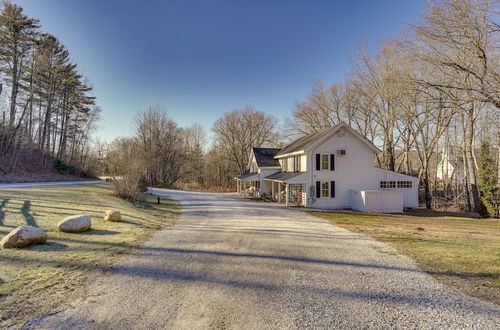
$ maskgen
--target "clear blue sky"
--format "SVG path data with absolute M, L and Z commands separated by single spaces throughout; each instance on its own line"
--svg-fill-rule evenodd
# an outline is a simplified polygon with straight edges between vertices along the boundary
M 98 104 L 103 110 L 103 120 L 98 135 L 105 140 L 131 134 L 133 117 L 149 105 L 160 104 L 166 107 L 171 118 L 184 127 L 199 122 L 210 132 L 211 124 L 225 112 L 247 105 L 251 105 L 280 119 L 290 115 L 293 104 L 308 94 L 315 80 L 321 79 L 328 83 L 343 81 L 352 57 L 364 42 L 371 51 L 376 50 L 380 41 L 399 34 L 406 27 L 406 23 L 416 21 L 422 13 L 423 3 L 419 0 L 343 0 L 315 1 L 231 0 L 169 1 L 89 0 L 15 0 L 29 16 L 40 19 L 44 31 L 56 35 L 67 47 L 80 70 L 94 86 Z

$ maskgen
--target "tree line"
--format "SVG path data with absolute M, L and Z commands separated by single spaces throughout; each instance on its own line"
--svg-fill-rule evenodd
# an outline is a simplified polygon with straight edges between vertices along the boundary
M 279 146 L 290 139 L 283 139 L 283 130 L 289 138 L 313 133 L 343 121 L 349 124 L 381 149 L 376 160 L 377 166 L 390 170 L 417 176 L 421 179 L 421 199 L 428 208 L 456 208 L 494 215 L 499 214 L 500 144 L 500 49 L 499 2 L 490 0 L 444 0 L 429 2 L 420 22 L 412 24 L 399 37 L 385 41 L 377 53 L 369 54 L 362 46 L 354 58 L 346 80 L 329 86 L 319 81 L 305 100 L 296 102 L 292 115 L 280 130 L 277 119 L 251 107 L 230 111 L 215 122 L 212 128 L 214 136 L 211 146 L 205 150 L 206 134 L 199 125 L 181 131 L 185 142 L 182 161 L 176 165 L 177 180 L 164 183 L 185 187 L 230 189 L 234 186 L 233 177 L 246 169 L 250 147 Z M 437 178 L 437 167 L 445 148 L 453 157 L 457 172 L 462 172 L 461 179 L 449 177 Z
M 0 167 L 5 171 L 11 171 L 28 159 L 38 167 L 56 167 L 64 170 L 73 167 L 106 172 L 112 176 L 118 195 L 131 200 L 138 200 L 148 185 L 189 188 L 231 190 L 234 186 L 233 176 L 245 171 L 251 147 L 279 147 L 293 138 L 313 133 L 343 121 L 348 123 L 381 149 L 376 161 L 378 167 L 417 176 L 421 179 L 422 200 L 428 208 L 459 207 L 466 210 L 495 215 L 499 214 L 500 144 L 500 47 L 499 2 L 494 0 L 435 0 L 428 3 L 423 17 L 400 35 L 384 42 L 379 52 L 370 55 L 362 46 L 354 58 L 346 80 L 329 85 L 317 81 L 306 99 L 295 103 L 291 117 L 283 122 L 250 106 L 225 113 L 212 127 L 213 139 L 209 145 L 207 134 L 199 124 L 184 129 L 167 116 L 161 107 L 152 107 L 137 116 L 134 134 L 130 137 L 120 138 L 106 146 L 91 144 L 92 133 L 99 118 L 100 109 L 96 106 L 91 87 L 71 60 L 67 49 L 53 36 L 40 30 L 39 21 L 24 14 L 19 6 L 4 1 L 0 15 L 0 98 L 2 102 L 0 121 Z M 437 178 L 437 165 L 445 148 L 462 172 L 462 180 Z
M 100 110 L 95 104 L 92 88 L 85 78 L 78 72 L 77 65 L 70 60 L 70 54 L 64 45 L 54 36 L 41 30 L 39 20 L 26 16 L 20 6 L 4 1 L 1 6 L 0 19 L 0 96 L 2 100 L 0 118 L 0 166 L 6 172 L 12 172 L 19 166 L 30 162 L 31 170 L 42 168 L 53 168 L 73 174 L 84 174 L 83 171 L 91 171 L 94 162 L 90 160 L 92 155 L 91 140 L 92 133 L 99 118 Z

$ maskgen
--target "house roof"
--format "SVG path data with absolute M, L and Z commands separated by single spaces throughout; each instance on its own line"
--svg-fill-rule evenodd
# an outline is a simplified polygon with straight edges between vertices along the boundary
M 419 179 L 420 178 L 416 177 L 402 173 L 392 171 L 375 166 L 375 170 L 386 173 L 391 175 L 403 177 L 416 181 L 419 181 Z
M 237 176 L 235 176 L 235 180 L 236 179 L 243 181 L 253 181 L 258 180 L 258 173 L 254 173 L 248 172 Z
M 270 181 L 285 182 L 296 181 L 299 179 L 304 179 L 305 181 L 305 172 L 278 172 L 278 173 L 265 177 L 264 180 Z
M 375 152 L 381 151 L 375 146 L 364 136 L 359 133 L 347 124 L 343 122 L 336 125 L 322 130 L 310 135 L 300 138 L 296 140 L 279 151 L 275 156 L 279 156 L 303 150 L 311 144 L 327 135 L 344 127 L 350 131 L 364 143 Z
M 258 167 L 279 167 L 280 165 L 278 160 L 273 157 L 282 149 L 278 148 L 252 148 L 257 164 Z
M 302 137 L 298 139 L 297 139 L 288 145 L 286 146 L 277 153 L 276 156 L 282 155 L 302 150 L 309 144 L 328 133 L 332 128 L 333 127 L 329 127 L 313 134 Z

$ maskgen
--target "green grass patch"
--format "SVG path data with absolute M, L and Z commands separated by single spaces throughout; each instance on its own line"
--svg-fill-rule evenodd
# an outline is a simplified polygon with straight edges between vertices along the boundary
M 418 212 L 410 215 L 393 215 L 371 214 L 351 212 L 318 212 L 310 211 L 309 214 L 327 219 L 337 226 L 356 232 L 363 233 L 390 244 L 402 253 L 416 260 L 420 268 L 453 288 L 470 295 L 496 303 L 500 305 L 500 219 L 479 219 L 451 216 L 418 216 Z
M 94 185 L 73 185 L 0 189 L 0 208 L 6 215 L 0 222 L 0 238 L 18 226 L 27 225 L 38 227 L 48 232 L 49 238 L 46 244 L 33 246 L 21 249 L 0 249 L 0 328 L 20 324 L 27 320 L 42 316 L 58 310 L 63 305 L 85 295 L 85 288 L 84 284 L 87 280 L 110 272 L 113 266 L 122 256 L 141 244 L 150 234 L 164 226 L 172 225 L 181 212 L 176 202 L 162 197 L 160 205 L 156 204 L 157 198 L 153 196 L 148 196 L 144 205 L 134 205 L 112 196 L 109 184 L 96 184 Z M 92 216 L 92 229 L 82 233 L 63 233 L 57 231 L 56 224 L 65 217 L 77 214 L 87 214 Z M 109 209 L 121 210 L 123 220 L 119 222 L 108 222 L 103 220 L 104 213 Z

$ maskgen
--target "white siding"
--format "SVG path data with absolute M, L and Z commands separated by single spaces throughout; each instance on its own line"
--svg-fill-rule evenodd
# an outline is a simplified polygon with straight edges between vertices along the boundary
M 403 213 L 403 192 L 396 190 L 365 190 L 359 191 L 351 190 L 351 197 L 352 209 L 365 212 L 395 213 Z
M 261 168 L 260 170 L 259 168 L 260 178 L 260 185 L 261 189 L 260 190 L 261 194 L 264 193 L 271 193 L 272 189 L 271 182 L 267 181 L 264 180 L 264 178 L 280 171 L 279 168 L 271 169 L 265 169 Z
M 374 180 L 372 184 L 373 188 L 371 189 L 380 189 L 380 181 L 412 181 L 412 188 L 392 188 L 388 190 L 399 190 L 403 191 L 404 203 L 404 207 L 409 208 L 414 208 L 418 207 L 418 185 L 419 181 L 418 178 L 413 177 L 398 173 L 374 167 L 373 172 L 373 176 Z
M 373 162 L 374 154 L 365 143 L 362 142 L 346 129 L 343 134 L 339 132 L 320 145 L 315 149 L 310 151 L 308 166 L 311 172 L 309 185 L 315 187 L 316 181 L 335 181 L 335 198 L 328 197 L 316 198 L 312 196 L 311 207 L 328 209 L 351 208 L 350 197 L 350 189 L 359 190 L 371 189 Z M 335 170 L 321 170 L 317 171 L 315 162 L 317 153 L 322 154 L 335 154 Z M 342 156 L 337 155 L 338 149 L 346 149 L 346 155 Z
M 307 170 L 307 155 L 301 155 L 300 158 L 301 165 L 300 166 L 301 172 L 306 172 Z
M 293 172 L 294 161 L 293 157 L 289 157 L 285 160 L 287 160 L 287 172 Z

